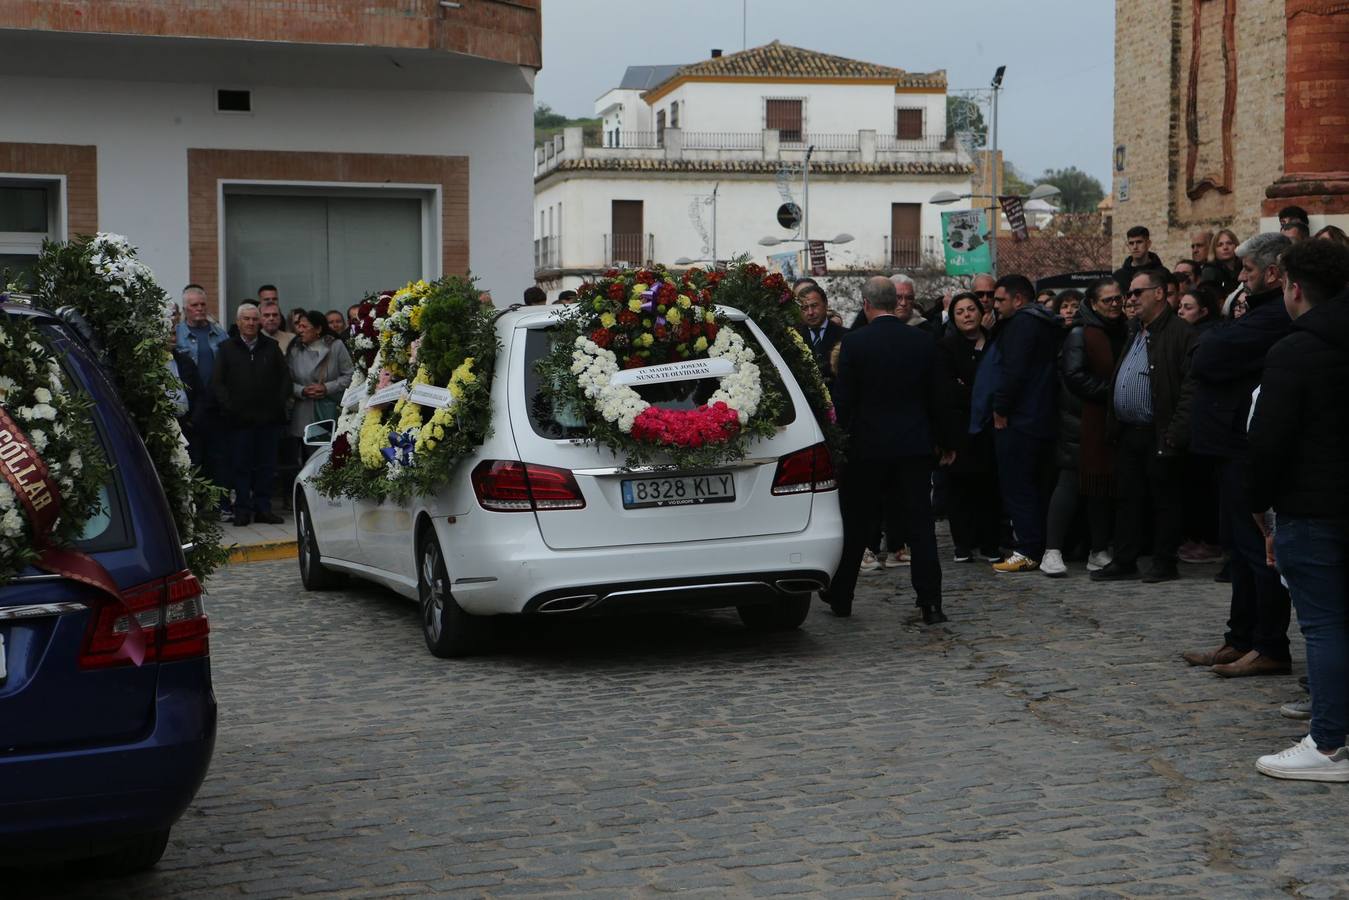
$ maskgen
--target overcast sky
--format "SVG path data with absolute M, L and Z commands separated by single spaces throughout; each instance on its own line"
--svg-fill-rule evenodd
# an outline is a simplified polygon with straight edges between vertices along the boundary
M 997 65 L 1007 65 L 999 117 L 999 143 L 1007 160 L 1030 179 L 1046 169 L 1075 165 L 1098 178 L 1109 192 L 1112 151 L 1114 3 L 1104 0 L 721 0 L 544 0 L 544 66 L 536 81 L 536 99 L 571 117 L 593 115 L 594 99 L 618 83 L 627 65 L 691 63 L 706 58 L 714 46 L 728 53 L 742 49 L 742 1 L 747 7 L 747 44 L 754 47 L 776 39 L 788 44 L 912 71 L 947 70 L 951 89 L 986 87 Z

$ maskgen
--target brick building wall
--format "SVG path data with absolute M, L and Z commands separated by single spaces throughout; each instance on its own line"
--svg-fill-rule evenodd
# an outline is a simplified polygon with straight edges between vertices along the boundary
M 0 29 L 269 41 L 447 51 L 535 68 L 541 67 L 541 0 L 459 0 L 460 8 L 440 5 L 439 0 L 0 0 Z
M 1258 232 L 1266 189 L 1283 174 L 1283 122 L 1285 74 L 1285 4 L 1266 0 L 1116 0 L 1115 145 L 1123 147 L 1124 165 L 1114 173 L 1114 234 L 1111 254 L 1117 265 L 1125 255 L 1125 232 L 1133 225 L 1143 224 L 1151 230 L 1154 249 L 1168 266 L 1189 253 L 1189 237 L 1195 230 L 1229 226 L 1242 237 Z M 1194 54 L 1196 18 L 1200 27 L 1199 55 Z M 1212 174 L 1214 186 L 1196 184 Z M 1188 115 L 1192 96 L 1195 104 L 1194 116 Z M 1120 198 L 1127 184 L 1127 199 Z

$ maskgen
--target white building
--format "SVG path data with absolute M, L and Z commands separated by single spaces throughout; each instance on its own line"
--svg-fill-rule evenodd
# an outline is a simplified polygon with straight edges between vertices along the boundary
M 760 261 L 801 248 L 805 227 L 784 228 L 776 218 L 780 206 L 789 201 L 805 209 L 811 240 L 852 234 L 852 242 L 829 247 L 830 270 L 909 269 L 940 255 L 940 208 L 927 202 L 938 190 L 971 193 L 972 167 L 968 156 L 946 137 L 946 73 L 914 73 L 774 43 L 690 65 L 629 67 L 620 85 L 597 100 L 595 112 L 603 123 L 598 139 L 574 128 L 535 150 L 535 275 L 550 288 L 573 287 L 590 274 L 614 264 L 674 263 L 680 259 L 732 258 L 745 253 Z M 801 165 L 810 147 L 808 204 Z M 774 248 L 760 245 L 763 237 L 785 241 Z
M 264 282 L 278 285 L 283 307 L 344 308 L 370 290 L 470 270 L 503 301 L 516 299 L 531 282 L 529 153 L 535 72 L 541 64 L 539 0 L 409 3 L 404 0 L 220 0 L 141 0 L 135 4 L 72 0 L 0 0 L 0 268 L 29 266 L 43 238 L 60 239 L 101 230 L 126 234 L 173 296 L 188 281 L 203 283 L 224 320 Z

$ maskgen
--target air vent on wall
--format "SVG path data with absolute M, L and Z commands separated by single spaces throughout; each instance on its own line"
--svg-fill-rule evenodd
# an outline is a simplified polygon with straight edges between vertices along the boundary
M 217 93 L 217 112 L 251 112 L 251 90 L 244 90 L 219 89 Z

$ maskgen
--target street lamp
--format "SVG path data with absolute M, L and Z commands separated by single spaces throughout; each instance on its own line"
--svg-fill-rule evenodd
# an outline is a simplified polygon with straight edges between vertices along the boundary
M 810 241 L 804 238 L 781 238 L 770 236 L 762 238 L 757 242 L 761 245 L 769 247 L 787 243 L 810 243 L 815 242 L 827 244 L 843 244 L 851 242 L 855 239 L 852 235 L 845 233 L 840 233 L 830 240 Z

